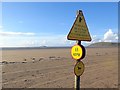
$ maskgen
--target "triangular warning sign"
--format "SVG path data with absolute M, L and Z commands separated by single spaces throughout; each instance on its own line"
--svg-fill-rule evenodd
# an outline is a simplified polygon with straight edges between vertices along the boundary
M 91 37 L 89 33 L 87 25 L 85 21 L 84 15 L 83 15 L 82 11 L 79 11 L 79 14 L 78 14 L 76 19 L 67 37 L 68 40 L 74 40 L 87 41 L 91 41 Z

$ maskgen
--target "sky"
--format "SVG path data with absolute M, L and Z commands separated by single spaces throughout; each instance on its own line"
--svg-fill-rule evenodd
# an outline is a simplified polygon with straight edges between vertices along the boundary
M 67 40 L 67 36 L 73 24 L 76 17 L 76 11 L 78 10 L 82 10 L 92 39 L 92 42 L 84 41 L 81 43 L 86 46 L 92 43 L 99 42 L 117 42 L 118 38 L 118 3 L 116 2 L 3 2 L 2 5 L 2 24 L 0 24 L 0 47 L 29 47 L 50 46 L 73 46 L 76 42 L 77 41 Z

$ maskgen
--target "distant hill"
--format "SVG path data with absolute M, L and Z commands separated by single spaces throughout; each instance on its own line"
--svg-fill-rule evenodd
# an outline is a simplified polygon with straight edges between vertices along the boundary
M 20 49 L 18 50 L 26 49 L 30 49 L 28 50 L 33 49 L 53 49 L 66 48 L 72 48 L 69 46 L 63 46 L 59 47 L 61 46 L 57 47 L 53 46 L 54 47 L 41 46 L 39 47 L 6 47 L 0 48 L 0 49 L 5 50 L 15 50 Z
M 99 43 L 94 43 L 86 47 L 117 47 L 118 45 L 118 43 L 110 42 L 97 42 Z M 119 44 L 120 44 L 120 43 L 119 42 Z

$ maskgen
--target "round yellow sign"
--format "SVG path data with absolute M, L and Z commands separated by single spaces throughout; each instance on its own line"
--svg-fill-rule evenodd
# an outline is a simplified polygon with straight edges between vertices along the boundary
M 77 62 L 74 68 L 74 72 L 76 76 L 81 76 L 83 74 L 84 70 L 85 66 L 84 68 L 84 63 L 82 61 L 78 61 L 80 62 Z
M 74 45 L 71 50 L 71 54 L 74 59 L 77 60 L 83 58 L 84 58 L 85 54 L 85 48 L 81 45 Z

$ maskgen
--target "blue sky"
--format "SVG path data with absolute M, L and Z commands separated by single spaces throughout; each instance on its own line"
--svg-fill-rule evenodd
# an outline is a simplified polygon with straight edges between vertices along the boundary
M 26 46 L 44 46 L 42 45 L 49 46 L 71 46 L 75 44 L 75 43 L 76 42 L 67 40 L 66 37 L 72 26 L 76 16 L 76 11 L 78 10 L 82 10 L 84 14 L 88 28 L 92 38 L 92 42 L 83 42 L 83 45 L 87 45 L 96 42 L 104 41 L 115 42 L 118 40 L 118 34 L 117 36 L 118 30 L 118 3 L 116 2 L 89 2 L 62 2 L 55 3 L 53 2 L 49 2 L 45 3 L 39 2 L 33 3 L 35 2 L 20 2 L 16 3 L 10 2 L 9 3 L 5 2 L 3 3 L 2 4 L 2 24 L 0 27 L 0 37 L 2 37 L 2 43 L 0 43 L 1 46 L 9 47 Z

